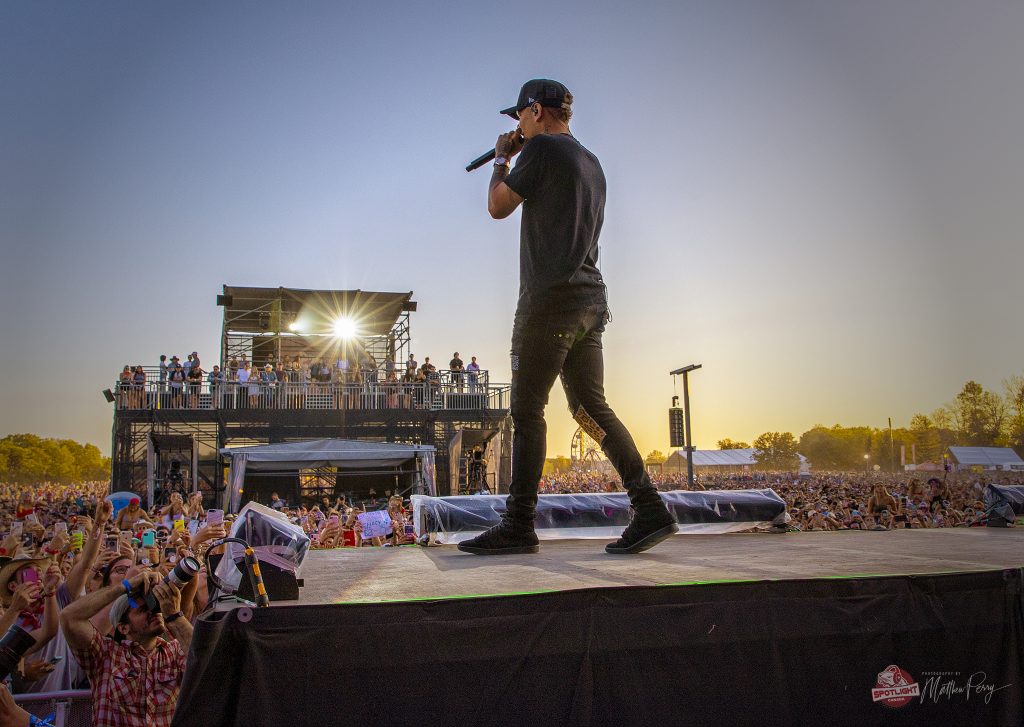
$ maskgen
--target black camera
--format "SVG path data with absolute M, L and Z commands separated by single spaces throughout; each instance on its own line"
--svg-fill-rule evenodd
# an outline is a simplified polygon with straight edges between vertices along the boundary
M 12 625 L 0 640 L 0 681 L 7 678 L 15 669 L 22 658 L 29 648 L 35 644 L 35 638 L 23 629 L 16 625 Z
M 162 582 L 174 584 L 179 590 L 190 582 L 200 570 L 200 563 L 193 557 L 187 556 L 182 558 L 164 578 Z M 154 614 L 162 612 L 159 604 L 152 590 L 145 594 L 144 601 L 149 611 Z

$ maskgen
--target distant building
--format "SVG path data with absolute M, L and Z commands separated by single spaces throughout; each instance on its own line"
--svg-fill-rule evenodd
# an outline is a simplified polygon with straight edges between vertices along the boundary
M 987 470 L 1024 471 L 1024 461 L 1013 449 L 1005 447 L 956 447 L 950 446 L 948 450 L 950 462 L 956 471 L 980 471 Z
M 718 472 L 722 473 L 751 471 L 756 467 L 757 463 L 754 457 L 755 449 L 750 447 L 743 449 L 713 450 L 694 450 L 693 455 L 694 469 L 705 472 Z M 681 449 L 672 453 L 660 467 L 660 472 L 666 474 L 685 473 L 687 469 L 686 451 Z M 805 472 L 808 467 L 806 458 L 802 455 L 798 455 L 800 459 L 800 471 Z

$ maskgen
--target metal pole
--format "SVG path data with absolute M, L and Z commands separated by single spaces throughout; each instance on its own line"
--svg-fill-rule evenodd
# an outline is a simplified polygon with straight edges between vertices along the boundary
M 894 442 L 891 417 L 889 417 L 888 420 L 890 439 L 890 467 L 892 472 L 896 473 L 894 454 Z
M 688 393 L 688 372 L 683 371 L 684 405 L 684 417 L 685 447 L 687 454 L 688 489 L 692 491 L 694 484 L 693 466 L 692 457 L 694 449 L 692 445 L 690 422 L 690 409 Z

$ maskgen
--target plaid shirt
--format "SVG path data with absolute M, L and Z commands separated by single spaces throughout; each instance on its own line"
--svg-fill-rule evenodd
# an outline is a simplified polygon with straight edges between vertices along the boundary
M 117 643 L 94 632 L 91 642 L 86 649 L 72 649 L 73 654 L 91 681 L 93 700 L 93 727 L 169 727 L 173 717 L 187 655 L 176 640 L 158 639 L 155 648 L 147 653 L 138 643 L 127 640 Z

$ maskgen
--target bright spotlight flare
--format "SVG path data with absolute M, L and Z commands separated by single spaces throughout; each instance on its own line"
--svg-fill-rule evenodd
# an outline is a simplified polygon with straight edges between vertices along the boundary
M 357 336 L 358 328 L 356 322 L 352 319 L 347 317 L 340 317 L 334 322 L 333 329 L 334 336 L 341 339 L 349 339 Z

